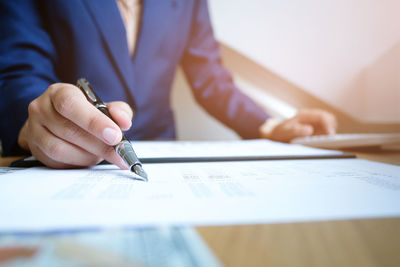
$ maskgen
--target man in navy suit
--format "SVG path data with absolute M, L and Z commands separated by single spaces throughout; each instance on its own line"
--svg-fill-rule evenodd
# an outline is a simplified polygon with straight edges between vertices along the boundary
M 44 1 L 24 0 L 16 1 L 0 0 L 0 137 L 3 147 L 3 155 L 11 155 L 23 152 L 29 152 L 46 165 L 57 168 L 94 165 L 103 158 L 125 169 L 124 165 L 111 147 L 121 140 L 121 127 L 130 139 L 166 139 L 175 137 L 173 115 L 170 106 L 170 91 L 175 71 L 178 65 L 182 67 L 196 99 L 208 112 L 245 138 L 267 138 L 280 141 L 289 141 L 294 137 L 335 132 L 336 122 L 331 114 L 318 110 L 303 110 L 290 120 L 276 123 L 259 107 L 236 88 L 229 73 L 222 65 L 218 45 L 213 35 L 206 0 L 144 0 L 133 13 L 128 0 L 52 0 Z M 107 102 L 115 123 L 92 106 L 74 84 L 79 77 L 87 77 L 103 101 Z M 136 20 L 137 31 L 133 33 L 129 20 Z M 134 126 L 130 127 L 133 114 L 131 107 L 135 110 Z

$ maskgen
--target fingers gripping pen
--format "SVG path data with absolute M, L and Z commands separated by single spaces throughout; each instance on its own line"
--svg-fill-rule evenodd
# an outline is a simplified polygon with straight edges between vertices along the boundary
M 122 133 L 122 138 L 120 142 L 114 148 L 117 153 L 124 161 L 129 167 L 131 171 L 135 173 L 144 181 L 148 180 L 146 172 L 142 169 L 142 164 L 139 160 L 129 140 Z M 84 94 L 89 102 L 91 103 L 98 109 L 107 116 L 114 121 L 108 110 L 107 106 L 102 102 L 93 89 L 87 80 L 81 77 L 77 82 L 77 86 Z

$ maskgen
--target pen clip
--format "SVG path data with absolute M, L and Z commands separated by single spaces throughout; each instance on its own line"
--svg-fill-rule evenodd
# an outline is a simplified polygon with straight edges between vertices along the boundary
M 77 82 L 77 86 L 84 94 L 89 102 L 90 102 L 94 105 L 98 104 L 102 104 L 102 103 L 87 80 L 84 78 L 79 78 Z

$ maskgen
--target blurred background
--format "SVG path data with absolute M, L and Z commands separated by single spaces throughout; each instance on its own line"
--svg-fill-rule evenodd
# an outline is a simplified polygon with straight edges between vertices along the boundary
M 264 107 L 272 115 L 283 118 L 287 118 L 295 114 L 298 108 L 306 107 L 323 108 L 332 112 L 340 119 L 339 132 L 345 133 L 358 132 L 400 132 L 400 0 L 342 0 L 330 1 L 304 0 L 300 1 L 286 0 L 209 0 L 210 13 L 216 38 L 220 42 L 224 65 L 233 73 L 237 86 Z M 172 103 L 176 116 L 178 139 L 184 140 L 239 139 L 236 134 L 212 118 L 195 103 L 182 72 L 177 71 L 172 97 Z

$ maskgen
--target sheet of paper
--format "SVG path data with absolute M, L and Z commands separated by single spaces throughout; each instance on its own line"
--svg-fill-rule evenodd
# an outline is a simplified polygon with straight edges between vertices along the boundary
M 95 228 L 122 226 L 149 226 L 163 224 L 174 224 L 205 225 L 286 222 L 400 216 L 400 167 L 356 159 L 325 159 L 319 160 L 263 161 L 159 164 L 148 164 L 144 166 L 149 176 L 149 183 L 132 180 L 132 174 L 110 165 L 97 166 L 92 169 L 70 170 L 54 170 L 43 168 L 34 168 L 12 172 L 0 176 L 0 232 L 15 231 L 40 231 L 52 229 Z
M 199 158 L 222 157 L 261 157 L 266 156 L 270 157 L 299 156 L 329 156 L 342 155 L 343 153 L 339 151 L 320 149 L 297 145 L 275 142 L 263 139 L 257 140 L 217 141 L 132 141 L 133 146 L 139 158 L 143 159 L 160 158 Z
M 0 235 L 0 255 L 8 254 L 13 256 L 6 261 L 5 257 L 0 257 L 0 265 L 24 267 L 39 266 L 66 266 L 70 267 L 87 266 L 192 266 L 221 266 L 218 261 L 194 229 L 186 227 L 160 227 L 156 228 L 132 229 L 119 230 L 115 229 L 102 231 L 76 232 L 58 233 L 54 234 Z

